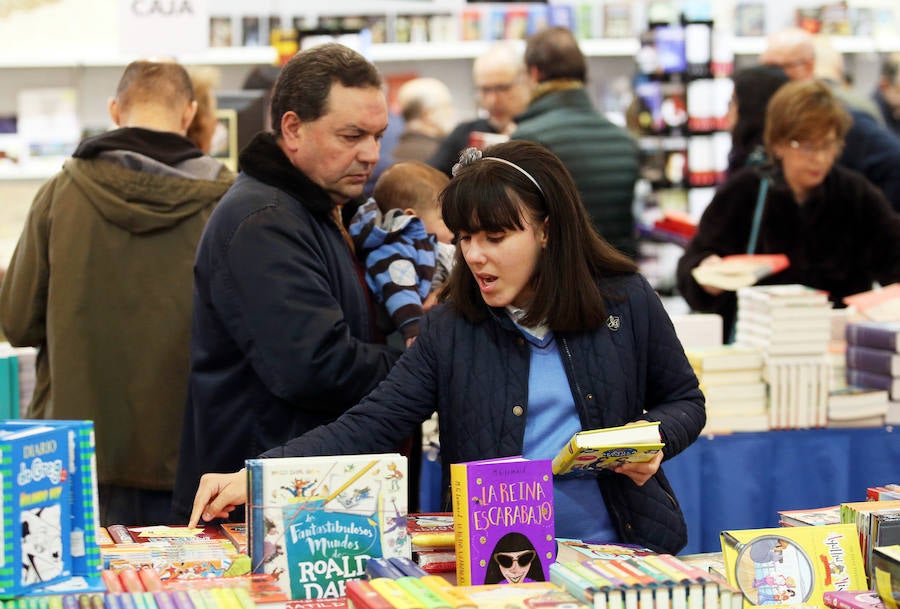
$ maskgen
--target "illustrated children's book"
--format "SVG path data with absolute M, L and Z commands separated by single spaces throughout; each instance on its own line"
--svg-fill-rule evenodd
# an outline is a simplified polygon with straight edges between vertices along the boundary
M 571 476 L 595 474 L 598 470 L 612 468 L 626 462 L 644 462 L 652 460 L 664 445 L 660 439 L 659 422 L 643 422 L 639 424 L 577 432 L 552 460 L 553 475 L 572 477 Z
M 71 479 L 71 506 L 69 512 L 71 520 L 71 536 L 72 572 L 73 576 L 81 576 L 89 580 L 99 577 L 102 566 L 98 540 L 99 518 L 98 481 L 97 474 L 94 423 L 88 420 L 36 420 L 21 419 L 2 422 L 4 428 L 13 429 L 37 425 L 63 428 L 67 428 L 68 458 L 66 468 Z
M 745 594 L 744 607 L 769 604 L 802 604 L 823 605 L 823 592 L 830 590 L 858 590 L 867 588 L 866 575 L 855 526 L 846 524 L 723 531 L 720 537 L 728 582 Z
M 67 468 L 69 461 L 69 445 L 68 428 L 55 426 L 27 425 L 17 429 L 0 428 L 0 478 L 2 482 L 2 519 L 0 523 L 0 537 L 3 547 L 3 562 L 0 571 L 0 598 L 9 598 L 72 575 L 71 536 L 71 478 Z
M 410 556 L 409 539 L 406 528 L 407 506 L 407 460 L 399 454 L 255 459 L 246 461 L 249 480 L 248 525 L 250 555 L 254 573 L 271 573 L 292 599 L 331 598 L 345 595 L 344 581 L 364 577 L 367 559 L 375 557 Z
M 842 591 L 827 591 L 823 594 L 823 598 L 825 606 L 835 609 L 884 609 L 885 606 L 877 592 L 870 590 L 846 590 Z
M 547 581 L 549 577 L 549 566 L 555 559 L 553 484 L 550 460 L 528 460 L 519 456 L 451 464 L 451 481 L 456 547 L 457 583 L 463 586 L 471 585 Z

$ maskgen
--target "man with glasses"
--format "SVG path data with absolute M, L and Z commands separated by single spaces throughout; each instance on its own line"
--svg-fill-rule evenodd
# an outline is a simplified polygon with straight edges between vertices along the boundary
M 514 118 L 527 107 L 530 94 L 521 51 L 513 42 L 505 41 L 492 46 L 486 53 L 475 60 L 473 66 L 473 77 L 479 108 L 488 116 L 461 123 L 444 139 L 428 164 L 450 175 L 451 168 L 459 159 L 460 151 L 472 145 L 482 148 L 484 137 L 479 134 L 495 134 L 504 139 L 515 129 Z
M 841 83 L 825 81 L 836 96 L 840 98 L 852 119 L 852 125 L 846 135 L 843 149 L 837 161 L 843 166 L 860 172 L 887 197 L 895 210 L 900 211 L 900 138 L 883 126 L 868 112 L 847 102 L 846 97 L 840 94 Z M 817 52 L 817 40 L 809 33 L 799 28 L 791 28 L 772 34 L 767 41 L 767 47 L 760 57 L 761 64 L 781 66 L 792 81 L 804 81 L 816 78 L 817 63 L 828 58 L 824 50 Z

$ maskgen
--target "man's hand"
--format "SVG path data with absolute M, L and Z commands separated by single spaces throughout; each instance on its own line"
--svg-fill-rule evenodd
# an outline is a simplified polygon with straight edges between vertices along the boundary
M 245 504 L 247 500 L 247 476 L 245 468 L 237 472 L 226 474 L 203 474 L 195 497 L 188 527 L 191 528 L 196 527 L 201 518 L 207 522 L 217 518 L 226 518 L 237 506 Z
M 625 463 L 615 468 L 614 472 L 628 476 L 638 486 L 642 486 L 658 471 L 663 458 L 663 453 L 661 449 L 650 462 L 638 463 Z

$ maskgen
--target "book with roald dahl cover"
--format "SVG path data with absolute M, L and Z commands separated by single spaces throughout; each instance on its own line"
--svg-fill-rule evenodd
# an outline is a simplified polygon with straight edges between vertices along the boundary
M 457 583 L 462 586 L 488 584 L 548 581 L 550 565 L 555 557 L 553 486 L 550 460 L 528 460 L 519 456 L 504 458 L 457 463 L 450 466 L 456 548 Z
M 364 578 L 367 559 L 377 557 L 410 556 L 410 547 L 406 527 L 407 505 L 407 460 L 399 454 L 254 459 L 246 461 L 249 480 L 248 527 L 250 555 L 254 573 L 270 573 L 292 599 L 330 598 L 345 596 L 344 581 Z
M 823 593 L 828 590 L 854 590 L 867 588 L 865 568 L 855 526 L 846 524 L 737 530 L 721 532 L 721 542 L 728 583 L 739 588 L 745 598 L 744 607 L 769 604 L 823 604 Z
M 595 473 L 599 470 L 613 468 L 625 462 L 644 462 L 652 460 L 664 445 L 660 439 L 659 422 L 643 422 L 624 426 L 577 432 L 552 460 L 553 475 L 569 477 Z

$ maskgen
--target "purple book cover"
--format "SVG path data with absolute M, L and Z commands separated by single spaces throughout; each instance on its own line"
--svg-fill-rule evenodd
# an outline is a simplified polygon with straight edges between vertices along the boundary
M 458 585 L 471 585 L 549 581 L 549 566 L 555 559 L 553 480 L 550 460 L 528 460 L 521 456 L 451 464 L 451 474 Z

